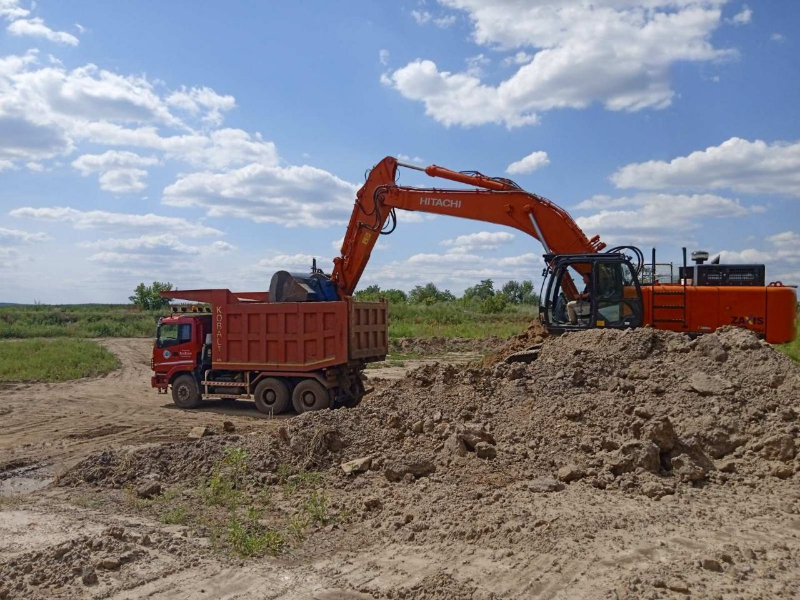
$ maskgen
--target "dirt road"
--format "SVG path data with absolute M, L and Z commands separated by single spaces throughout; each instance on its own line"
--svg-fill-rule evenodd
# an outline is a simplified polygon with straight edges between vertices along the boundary
M 0 390 L 0 412 L 3 426 L 0 432 L 0 472 L 4 465 L 47 465 L 59 470 L 98 450 L 128 445 L 184 439 L 192 426 L 205 425 L 220 429 L 224 420 L 234 420 L 241 431 L 274 426 L 248 402 L 212 402 L 197 411 L 184 411 L 175 407 L 169 395 L 159 395 L 150 387 L 152 339 L 106 339 L 99 342 L 120 358 L 121 367 L 104 377 L 55 384 L 17 385 Z
M 30 477 L 35 467 L 47 467 L 47 472 L 59 471 L 94 452 L 115 447 L 183 440 L 193 426 L 204 425 L 220 432 L 224 420 L 233 422 L 238 432 L 275 429 L 277 423 L 294 415 L 289 414 L 271 418 L 257 411 L 253 403 L 246 401 L 206 401 L 198 410 L 182 410 L 175 407 L 169 395 L 160 395 L 150 386 L 152 339 L 104 339 L 99 342 L 120 358 L 120 368 L 103 377 L 56 384 L 12 385 L 0 390 L 0 417 L 2 421 L 0 432 L 0 473 L 12 466 L 24 467 Z M 389 361 L 366 371 L 377 387 L 402 378 L 408 370 L 441 360 L 457 365 L 478 358 L 478 354 L 464 352 L 435 357 L 404 360 L 401 365 Z

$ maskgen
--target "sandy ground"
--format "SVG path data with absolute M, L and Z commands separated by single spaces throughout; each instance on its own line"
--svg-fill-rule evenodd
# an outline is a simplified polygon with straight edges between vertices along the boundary
M 224 421 L 234 422 L 237 434 L 274 432 L 288 418 L 266 419 L 248 403 L 216 403 L 197 411 L 180 411 L 149 387 L 150 340 L 106 340 L 102 343 L 121 358 L 122 368 L 106 377 L 60 384 L 17 386 L 0 390 L 0 598 L 219 598 L 234 599 L 467 598 L 794 598 L 800 593 L 800 486 L 795 479 L 762 478 L 747 486 L 682 487 L 659 500 L 572 484 L 555 494 L 528 493 L 524 487 L 482 470 L 464 475 L 459 483 L 468 500 L 452 518 L 454 527 L 496 511 L 500 527 L 509 534 L 481 544 L 460 536 L 409 535 L 404 528 L 389 536 L 386 520 L 402 519 L 402 512 L 354 522 L 337 530 L 314 532 L 301 550 L 280 558 L 234 559 L 210 551 L 208 537 L 188 526 L 166 525 L 127 508 L 119 490 L 44 487 L 53 475 L 101 450 L 183 440 L 191 427 L 204 424 L 220 432 Z M 402 511 L 414 515 L 418 504 L 429 509 L 436 485 L 420 478 L 402 492 L 410 502 Z M 405 366 L 368 371 L 377 380 L 398 379 L 418 361 L 405 361 Z M 97 569 L 99 581 L 82 584 L 76 556 Z M 388 501 L 392 487 L 375 484 Z M 98 565 L 110 558 L 118 562 L 107 569 Z M 467 356 L 450 356 L 450 361 L 463 362 Z M 13 581 L 2 574 L 21 574 Z M 383 479 L 377 472 L 363 476 Z

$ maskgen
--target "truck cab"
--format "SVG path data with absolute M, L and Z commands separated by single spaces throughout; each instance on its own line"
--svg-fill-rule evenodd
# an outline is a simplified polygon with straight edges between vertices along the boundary
M 154 373 L 150 383 L 161 392 L 166 393 L 168 386 L 180 373 L 201 373 L 205 363 L 210 363 L 210 348 L 205 346 L 206 335 L 211 332 L 211 316 L 206 314 L 178 314 L 160 319 L 157 328 L 151 363 Z

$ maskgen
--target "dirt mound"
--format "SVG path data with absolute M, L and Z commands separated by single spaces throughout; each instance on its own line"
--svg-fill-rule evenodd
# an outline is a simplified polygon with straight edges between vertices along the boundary
M 305 414 L 291 420 L 274 435 L 214 436 L 192 442 L 95 455 L 61 477 L 60 485 L 91 484 L 118 487 L 150 480 L 187 483 L 208 476 L 229 445 L 247 449 L 251 487 L 276 484 L 281 469 L 326 471 L 326 482 L 339 505 L 353 507 L 355 519 L 368 525 L 360 539 L 362 544 L 381 535 L 413 543 L 446 543 L 453 540 L 476 541 L 495 547 L 525 542 L 547 551 L 552 545 L 546 515 L 530 515 L 531 498 L 562 494 L 632 494 L 657 499 L 708 486 L 754 487 L 794 476 L 798 469 L 798 415 L 800 399 L 800 370 L 792 361 L 744 330 L 724 329 L 694 341 L 681 334 L 646 329 L 632 331 L 594 330 L 548 339 L 532 364 L 498 364 L 490 368 L 462 368 L 437 362 L 411 372 L 408 377 L 354 408 Z M 560 535 L 569 534 L 572 526 L 561 525 Z
M 483 358 L 483 366 L 490 366 L 506 358 L 511 355 L 521 351 L 527 350 L 542 343 L 549 335 L 547 328 L 538 319 L 533 321 L 524 332 L 510 338 L 503 343 L 499 345 Z
M 439 355 L 450 352 L 485 352 L 492 351 L 504 344 L 504 340 L 494 336 L 479 339 L 473 338 L 447 338 L 435 336 L 428 338 L 398 338 L 390 342 L 390 353 L 415 354 L 421 356 Z

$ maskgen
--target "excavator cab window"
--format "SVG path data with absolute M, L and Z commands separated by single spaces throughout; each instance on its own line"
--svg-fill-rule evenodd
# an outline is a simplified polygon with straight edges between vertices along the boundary
M 642 321 L 642 307 L 641 292 L 635 271 L 626 256 L 619 254 L 598 254 L 594 255 L 563 255 L 550 257 L 549 279 L 546 284 L 547 291 L 542 297 L 542 319 L 551 330 L 578 330 L 596 327 L 611 328 L 626 328 L 640 326 Z

